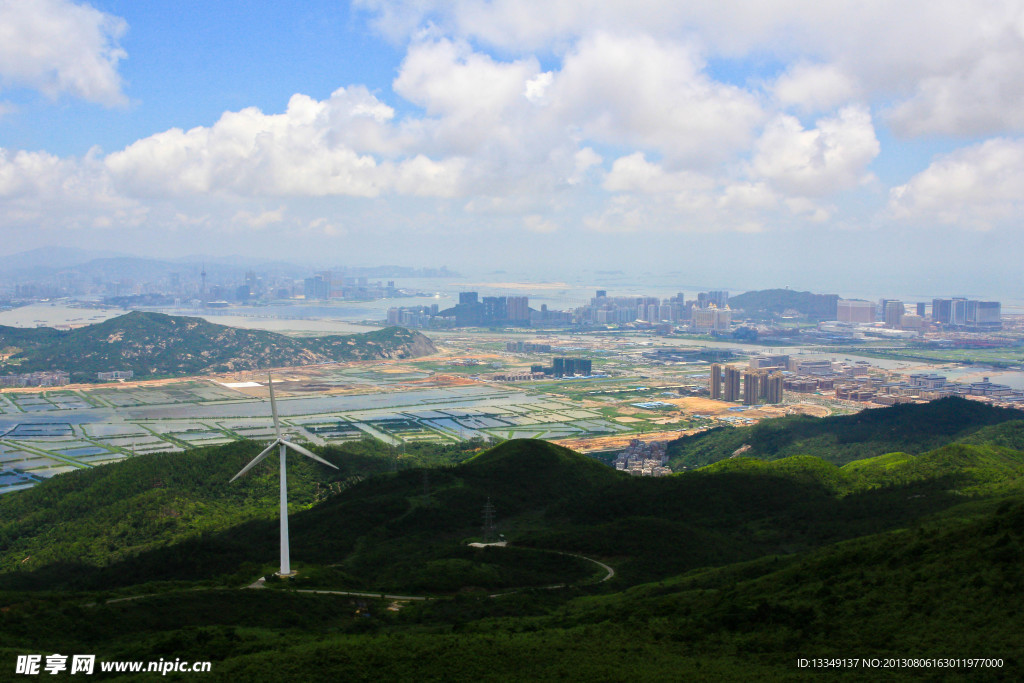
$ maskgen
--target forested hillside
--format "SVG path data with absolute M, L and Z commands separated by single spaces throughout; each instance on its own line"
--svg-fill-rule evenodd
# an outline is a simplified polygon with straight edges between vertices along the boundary
M 784 447 L 830 435 L 844 450 L 830 461 L 808 454 L 727 458 L 703 469 L 665 478 L 633 478 L 566 449 L 538 441 L 509 441 L 485 451 L 424 446 L 404 463 L 373 441 L 321 452 L 340 472 L 297 458 L 291 470 L 292 561 L 300 574 L 287 582 L 272 578 L 277 557 L 276 470 L 273 458 L 230 486 L 225 482 L 260 446 L 244 443 L 135 460 L 58 477 L 27 491 L 0 496 L 0 652 L 89 651 L 104 659 L 179 658 L 214 662 L 210 680 L 469 679 L 819 679 L 822 671 L 796 667 L 796 658 L 992 658 L 987 668 L 957 664 L 938 673 L 987 680 L 1018 678 L 1023 657 L 1018 616 L 1024 606 L 1024 462 L 1022 422 L 947 400 L 926 410 L 879 409 L 864 423 L 795 420 L 771 434 Z M 855 681 L 930 677 L 934 669 L 867 667 L 842 673 Z M 473 548 L 467 542 L 482 540 L 485 505 L 508 546 Z M 951 419 L 937 435 L 909 418 Z M 906 443 L 918 448 L 875 454 L 882 443 Z M 270 576 L 262 590 L 244 589 L 260 575 Z M 516 661 L 514 673 L 494 666 L 495 661 Z
M 698 467 L 731 457 L 740 447 L 749 446 L 743 455 L 763 459 L 775 459 L 796 455 L 812 455 L 837 464 L 893 452 L 921 453 L 953 441 L 963 440 L 982 429 L 1024 419 L 1024 411 L 997 408 L 978 402 L 955 397 L 950 397 L 923 404 L 905 404 L 879 410 L 867 410 L 850 415 L 821 418 L 794 416 L 762 421 L 753 426 L 718 428 L 676 440 L 668 445 L 670 464 L 675 470 L 684 467 Z M 1021 446 L 1021 425 L 1006 428 L 1005 444 Z
M 359 334 L 299 338 L 266 331 L 237 328 L 211 323 L 199 318 L 134 311 L 122 316 L 65 332 L 44 328 L 29 329 L 0 326 L 0 346 L 9 356 L 2 367 L 4 372 L 27 372 L 60 369 L 69 372 L 73 381 L 96 381 L 96 373 L 114 370 L 132 370 L 136 378 L 188 375 L 356 360 L 418 357 L 436 352 L 432 342 L 420 333 L 396 327 Z

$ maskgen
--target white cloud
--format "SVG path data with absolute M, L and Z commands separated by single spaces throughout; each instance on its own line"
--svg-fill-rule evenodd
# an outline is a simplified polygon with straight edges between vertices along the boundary
M 706 176 L 688 171 L 666 172 L 661 165 L 648 162 L 643 153 L 638 152 L 618 159 L 613 163 L 611 171 L 607 174 L 603 183 L 604 189 L 614 192 L 634 192 L 652 194 L 687 192 L 692 191 L 705 192 L 713 189 L 713 182 Z
M 767 211 L 775 209 L 778 205 L 778 197 L 764 182 L 738 182 L 727 187 L 723 190 L 718 201 L 720 207 L 724 209 L 761 210 Z
M 764 179 L 777 189 L 788 194 L 814 197 L 849 189 L 864 181 L 867 166 L 878 155 L 880 148 L 868 111 L 862 107 L 851 106 L 840 110 L 836 116 L 819 119 L 814 129 L 805 130 L 795 117 L 780 114 L 768 125 L 755 146 L 754 158 L 751 163 L 753 175 Z
M 148 212 L 148 208 L 119 194 L 112 185 L 95 150 L 81 158 L 61 158 L 45 152 L 12 151 L 0 148 L 0 214 L 3 226 L 30 226 L 34 228 L 131 227 L 140 224 Z
M 5 86 L 20 86 L 39 90 L 53 98 L 65 93 L 105 105 L 123 105 L 127 100 L 122 91 L 122 80 L 117 70 L 119 61 L 127 56 L 117 43 L 128 27 L 122 19 L 102 12 L 88 5 L 62 0 L 0 0 L 0 82 Z
M 572 173 L 567 179 L 568 184 L 573 186 L 582 184 L 591 170 L 603 163 L 603 158 L 590 147 L 586 147 L 577 151 L 574 155 L 574 168 Z
M 534 77 L 527 81 L 524 95 L 529 101 L 535 104 L 543 104 L 545 100 L 544 94 L 553 81 L 553 72 L 544 72 Z
M 636 146 L 658 151 L 680 164 L 705 166 L 727 158 L 750 141 L 754 128 L 764 116 L 755 97 L 739 88 L 714 81 L 703 72 L 703 64 L 693 49 L 679 43 L 663 43 L 644 36 L 624 38 L 606 34 L 597 34 L 582 41 L 564 58 L 562 67 L 548 91 L 549 108 L 557 111 L 564 124 L 576 126 L 584 138 L 608 144 Z
M 1024 79 L 1020 78 L 1024 70 L 1024 35 L 1017 35 L 1011 49 L 990 52 L 949 72 L 926 77 L 919 81 L 912 97 L 898 104 L 891 112 L 890 119 L 897 131 L 906 135 L 984 135 L 1008 131 L 1024 131 Z
M 238 211 L 232 218 L 231 222 L 234 224 L 256 230 L 280 223 L 284 220 L 285 214 L 285 207 L 280 207 L 275 210 L 265 210 L 257 213 L 244 210 Z
M 756 3 L 742 0 L 456 0 L 362 0 L 356 4 L 378 19 L 377 25 L 393 37 L 407 36 L 426 24 L 438 33 L 512 52 L 548 51 L 564 55 L 596 35 L 647 36 L 654 41 L 697 46 L 703 55 L 735 60 L 772 58 L 783 63 L 797 62 L 773 88 L 780 102 L 822 112 L 849 102 L 852 97 L 881 104 L 894 103 L 892 123 L 905 135 L 945 134 L 967 136 L 1023 130 L 1024 92 L 1019 75 L 1024 69 L 1024 3 L 1020 0 L 906 0 L 896 3 L 879 0 L 824 2 L 817 0 Z
M 558 231 L 559 227 L 557 223 L 540 215 L 535 214 L 531 214 L 524 217 L 523 222 L 524 227 L 531 232 L 538 233 L 552 233 Z
M 829 110 L 849 102 L 858 95 L 858 88 L 853 81 L 834 64 L 810 64 L 802 62 L 790 66 L 775 82 L 771 88 L 773 95 L 781 104 L 795 106 L 804 111 L 813 112 Z
M 317 101 L 303 95 L 293 95 L 284 114 L 267 115 L 254 108 L 225 113 L 212 127 L 198 127 L 188 131 L 174 129 L 145 138 L 105 158 L 106 168 L 124 191 L 137 196 L 178 196 L 207 193 L 221 193 L 245 197 L 266 195 L 285 196 L 357 196 L 370 197 L 389 192 L 428 196 L 450 196 L 457 191 L 464 162 L 456 157 L 435 162 L 419 154 L 403 159 L 380 159 L 372 153 L 397 154 L 407 145 L 402 133 L 387 124 L 394 113 L 361 87 L 337 90 L 327 101 Z
M 1013 225 L 1019 225 L 1019 217 L 1024 209 L 1024 140 L 997 138 L 943 156 L 937 159 L 925 170 L 911 178 L 907 184 L 893 188 L 890 193 L 890 209 L 897 218 L 924 223 L 935 221 L 942 223 L 984 229 L 1008 222 Z
M 522 145 L 522 140 L 516 133 L 522 128 L 516 124 L 524 115 L 529 102 L 524 95 L 528 83 L 539 75 L 539 65 L 533 57 L 513 62 L 499 62 L 484 54 L 475 52 L 467 45 L 444 40 L 414 44 L 410 47 L 393 84 L 394 91 L 407 100 L 423 108 L 428 118 L 423 124 L 424 129 L 445 152 L 466 154 L 488 147 Z

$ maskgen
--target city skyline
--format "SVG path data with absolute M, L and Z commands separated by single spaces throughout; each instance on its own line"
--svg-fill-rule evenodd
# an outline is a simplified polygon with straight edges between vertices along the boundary
M 674 3 L 391 2 L 311 3 L 298 10 L 266 3 L 190 3 L 172 8 L 117 1 L 0 3 L 0 23 L 15 29 L 0 49 L 0 230 L 5 238 L 4 255 L 54 245 L 108 249 L 141 256 L 177 257 L 199 253 L 236 253 L 248 258 L 326 259 L 331 262 L 425 264 L 551 274 L 582 268 L 623 270 L 631 274 L 685 272 L 685 283 L 719 283 L 735 289 L 780 286 L 817 291 L 908 291 L 1014 297 L 1023 249 L 1018 227 L 1024 194 L 1024 92 L 1015 83 L 1024 56 L 1023 3 L 904 3 L 899 6 L 790 3 L 739 10 L 730 4 Z

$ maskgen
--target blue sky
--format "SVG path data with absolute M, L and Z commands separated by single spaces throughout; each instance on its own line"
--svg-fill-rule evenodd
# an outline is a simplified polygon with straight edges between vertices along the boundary
M 738 288 L 776 286 L 1018 297 L 1024 164 L 1024 2 L 777 2 L 620 0 L 432 0 L 281 3 L 0 0 L 0 229 L 6 254 L 48 245 L 112 248 L 145 256 L 224 253 L 331 264 L 395 263 L 545 274 L 555 279 L 566 270 L 678 271 L 693 273 L 687 280 Z

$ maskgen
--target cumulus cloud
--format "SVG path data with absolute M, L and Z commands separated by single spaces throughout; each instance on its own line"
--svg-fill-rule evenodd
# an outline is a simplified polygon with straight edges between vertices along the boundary
M 854 187 L 864 180 L 867 166 L 879 154 L 880 146 L 875 135 L 869 112 L 865 108 L 852 106 L 841 109 L 836 116 L 819 119 L 814 129 L 806 130 L 795 117 L 784 115 L 778 116 L 767 126 L 755 146 L 754 157 L 751 164 L 753 174 L 764 179 L 781 192 L 801 196 L 819 196 Z
M 398 154 L 403 146 L 400 135 L 386 125 L 394 113 L 361 87 L 337 90 L 327 101 L 317 101 L 303 95 L 293 95 L 284 114 L 267 115 L 255 108 L 226 113 L 212 126 L 184 130 L 174 129 L 145 138 L 105 158 L 106 169 L 124 191 L 135 196 L 153 196 L 222 193 L 240 196 L 321 196 L 340 195 L 370 197 L 391 191 L 422 196 L 450 196 L 457 190 L 464 161 L 456 158 L 434 161 L 418 154 L 396 159 L 379 159 L 372 152 Z
M 926 223 L 930 221 L 987 229 L 1007 221 L 1014 222 L 1024 208 L 1024 140 L 997 138 L 939 157 L 925 170 L 911 178 L 906 184 L 893 188 L 890 193 L 890 209 L 897 218 Z
M 763 119 L 763 112 L 755 97 L 742 89 L 712 80 L 703 72 L 703 63 L 693 49 L 684 44 L 660 42 L 646 36 L 620 37 L 609 34 L 597 34 L 582 41 L 567 55 L 548 92 L 554 108 L 565 122 L 579 127 L 582 136 L 602 143 L 637 146 L 658 151 L 677 162 L 690 165 L 707 165 L 728 157 L 751 139 L 754 128 Z
M 4 225 L 77 228 L 88 227 L 115 227 L 139 225 L 149 211 L 146 207 L 118 193 L 104 172 L 102 163 L 95 149 L 82 158 L 63 158 L 44 152 L 13 151 L 0 148 L 0 200 Z
M 791 66 L 771 85 L 771 90 L 776 99 L 785 106 L 794 106 L 804 111 L 813 112 L 830 110 L 853 100 L 858 94 L 858 86 L 835 64 L 810 64 L 802 62 Z
M 614 162 L 611 170 L 606 176 L 603 183 L 604 189 L 614 192 L 635 192 L 651 194 L 710 190 L 714 185 L 707 176 L 688 171 L 666 172 L 661 165 L 648 162 L 643 153 L 638 152 L 618 159 Z
M 1024 93 L 1019 75 L 1024 67 L 1024 4 L 1018 0 L 907 0 L 897 3 L 875 1 L 822 3 L 817 0 L 790 0 L 784 3 L 751 3 L 745 0 L 693 0 L 684 3 L 653 0 L 363 0 L 355 3 L 376 18 L 378 27 L 397 39 L 427 24 L 444 34 L 514 52 L 548 51 L 563 55 L 595 35 L 648 36 L 654 41 L 695 44 L 703 55 L 733 60 L 770 56 L 784 63 L 797 62 L 770 88 L 781 103 L 822 112 L 856 99 L 894 103 L 891 122 L 905 135 L 947 134 L 969 136 L 1023 129 Z
M 118 42 L 127 29 L 125 20 L 102 12 L 86 4 L 80 4 L 65 0 L 0 0 L 0 83 L 7 87 L 16 86 L 36 89 L 51 97 L 68 94 L 105 105 L 124 104 L 127 100 L 122 91 L 122 80 L 117 70 L 118 62 L 127 55 Z
M 1014 48 L 986 54 L 947 73 L 927 77 L 919 81 L 912 97 L 898 104 L 891 112 L 890 119 L 897 131 L 906 135 L 984 135 L 1003 132 L 1024 130 L 1024 79 L 1020 78 L 1024 70 L 1024 35 L 1017 35 L 1014 41 Z

